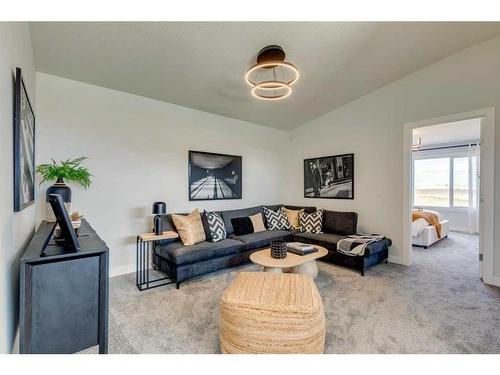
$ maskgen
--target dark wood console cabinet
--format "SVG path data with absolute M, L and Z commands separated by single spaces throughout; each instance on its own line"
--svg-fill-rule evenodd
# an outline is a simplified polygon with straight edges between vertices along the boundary
M 66 252 L 58 245 L 49 243 L 44 256 L 40 256 L 43 245 L 54 224 L 42 222 L 20 260 L 20 353 L 74 353 L 99 344 L 99 353 L 107 353 L 108 347 L 108 248 L 87 221 L 83 220 L 78 237 L 81 249 L 77 252 Z

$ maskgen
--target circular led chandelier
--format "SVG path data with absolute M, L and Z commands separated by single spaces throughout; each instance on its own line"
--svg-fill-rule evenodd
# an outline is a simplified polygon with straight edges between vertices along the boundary
M 292 91 L 291 86 L 299 79 L 299 73 L 296 67 L 292 64 L 285 61 L 285 53 L 281 47 L 276 45 L 270 45 L 260 50 L 257 59 L 257 63 L 249 68 L 246 73 L 245 78 L 248 84 L 252 87 L 251 94 L 256 98 L 264 100 L 278 100 L 283 99 L 291 95 Z

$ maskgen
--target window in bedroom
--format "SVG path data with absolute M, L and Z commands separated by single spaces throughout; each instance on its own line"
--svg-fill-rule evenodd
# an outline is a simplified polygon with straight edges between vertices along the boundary
M 469 157 L 460 157 L 458 158 L 453 158 L 453 207 L 468 207 L 469 205 Z
M 420 206 L 449 207 L 450 201 L 450 158 L 435 158 L 431 159 L 418 159 L 414 161 L 414 206 Z
M 458 155 L 455 153 L 454 155 L 435 157 L 422 157 L 414 160 L 414 192 L 413 203 L 415 207 L 445 207 L 461 209 L 476 205 L 478 181 L 478 160 L 477 156 L 463 156 L 468 153 L 462 153 Z

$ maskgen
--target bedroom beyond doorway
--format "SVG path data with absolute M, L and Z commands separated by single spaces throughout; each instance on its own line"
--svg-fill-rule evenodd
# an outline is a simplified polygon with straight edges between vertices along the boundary
M 433 249 L 452 247 L 467 234 L 467 244 L 475 249 L 468 249 L 476 254 L 476 262 L 470 262 L 470 267 L 476 267 L 482 278 L 482 273 L 479 254 L 480 210 L 480 177 L 481 117 L 445 123 L 412 129 L 412 164 L 411 187 L 412 193 L 411 242 L 413 246 L 413 252 L 418 251 L 420 256 L 415 259 L 437 256 Z

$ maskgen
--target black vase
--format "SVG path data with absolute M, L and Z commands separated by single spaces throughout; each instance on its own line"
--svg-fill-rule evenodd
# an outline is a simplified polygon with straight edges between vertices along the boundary
M 283 240 L 276 240 L 271 242 L 271 250 L 270 254 L 272 258 L 277 259 L 282 259 L 286 258 L 287 254 L 287 242 Z
M 47 221 L 55 222 L 55 217 L 53 213 L 52 209 L 49 203 L 48 204 L 48 199 L 50 194 L 59 194 L 63 201 L 66 209 L 70 214 L 71 198 L 71 191 L 70 187 L 65 184 L 63 178 L 59 177 L 56 182 L 56 183 L 52 185 L 47 189 L 46 194 L 46 201 L 47 209 L 46 211 Z

